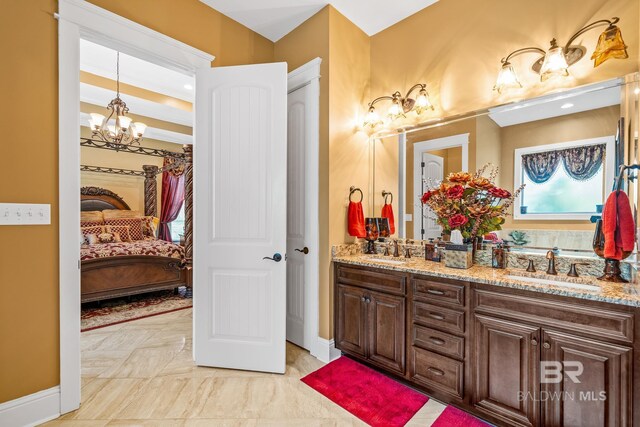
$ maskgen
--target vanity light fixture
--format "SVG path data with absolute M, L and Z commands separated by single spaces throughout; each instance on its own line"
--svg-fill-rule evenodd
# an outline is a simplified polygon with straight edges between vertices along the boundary
M 129 110 L 124 101 L 120 98 L 119 85 L 119 52 L 117 52 L 116 77 L 116 97 L 110 101 L 106 108 L 110 111 L 108 118 L 98 113 L 91 113 L 89 120 L 93 136 L 106 143 L 113 144 L 117 148 L 118 145 L 128 145 L 139 144 L 145 131 L 147 126 L 141 122 L 132 122 L 132 119 L 126 115 Z M 115 124 L 110 126 L 109 121 L 115 115 Z
M 594 68 L 611 58 L 624 59 L 628 58 L 627 47 L 623 41 L 620 28 L 616 25 L 619 21 L 619 17 L 614 17 L 610 20 L 601 20 L 595 21 L 582 28 L 571 37 L 564 47 L 558 45 L 555 38 L 551 40 L 549 51 L 536 47 L 529 47 L 515 50 L 501 60 L 501 67 L 494 88 L 500 94 L 506 89 L 522 87 L 509 60 L 514 57 L 527 52 L 537 52 L 543 55 L 531 67 L 534 72 L 539 73 L 542 82 L 554 77 L 564 77 L 569 76 L 569 67 L 577 62 L 585 55 L 586 51 L 584 47 L 571 45 L 577 38 L 586 32 L 599 26 L 607 24 L 607 28 L 601 34 L 598 40 L 597 45 L 591 57 L 594 61 Z
M 393 120 L 402 117 L 406 117 L 407 113 L 414 111 L 419 115 L 428 109 L 434 110 L 434 108 L 429 99 L 428 93 L 426 89 L 426 84 L 416 84 L 403 96 L 398 90 L 391 95 L 382 96 L 375 99 L 368 104 L 368 112 L 365 118 L 364 126 L 374 128 L 383 123 L 379 115 L 376 110 L 374 105 L 380 101 L 386 100 L 391 102 L 388 112 L 389 118 Z M 415 99 L 410 97 L 412 93 L 419 89 L 418 94 Z

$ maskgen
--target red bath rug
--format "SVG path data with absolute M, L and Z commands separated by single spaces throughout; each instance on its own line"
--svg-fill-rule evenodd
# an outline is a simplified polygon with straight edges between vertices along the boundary
M 303 382 L 311 387 L 371 426 L 389 427 L 404 426 L 427 401 L 428 397 L 401 384 L 384 375 L 373 370 L 346 357 L 341 357 L 303 378 Z
M 490 425 L 459 409 L 452 406 L 447 406 L 445 409 L 432 425 L 432 427 L 489 427 Z

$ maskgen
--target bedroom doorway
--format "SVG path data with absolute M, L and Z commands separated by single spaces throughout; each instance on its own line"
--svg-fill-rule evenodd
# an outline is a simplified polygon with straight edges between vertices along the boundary
M 80 80 L 78 74 L 80 58 L 79 41 L 84 39 L 193 77 L 200 70 L 209 70 L 214 57 L 83 1 L 73 0 L 59 0 L 59 92 L 60 103 L 59 114 L 59 169 L 66 172 L 59 175 L 59 201 L 60 207 L 59 230 L 61 237 L 77 234 L 80 220 L 80 205 L 78 191 L 81 186 L 80 171 L 80 149 L 68 142 L 80 139 L 80 118 L 78 112 L 78 105 L 80 101 Z M 60 412 L 65 413 L 78 408 L 80 401 L 80 294 L 78 290 L 80 275 L 78 260 L 77 240 L 60 238 L 60 345 L 61 349 L 60 390 Z M 322 349 L 317 336 L 317 287 L 308 293 L 316 299 L 315 312 L 310 313 L 310 320 L 315 323 L 315 352 L 312 347 L 311 353 L 317 356 Z M 315 77 L 315 84 L 319 83 L 319 70 Z M 286 70 L 282 78 L 286 79 Z M 318 105 L 312 107 L 317 111 Z

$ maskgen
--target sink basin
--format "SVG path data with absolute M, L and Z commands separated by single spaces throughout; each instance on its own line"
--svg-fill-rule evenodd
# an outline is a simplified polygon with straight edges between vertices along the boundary
M 511 274 L 504 276 L 508 278 L 531 283 L 535 284 L 546 285 L 550 285 L 567 288 L 575 289 L 579 289 L 591 291 L 600 291 L 600 287 L 595 285 L 583 284 L 579 283 L 567 282 L 559 280 L 556 280 L 534 277 L 523 276 Z
M 393 265 L 404 265 L 405 263 L 404 261 L 388 259 L 374 256 L 370 256 L 369 259 L 374 261 L 388 264 Z

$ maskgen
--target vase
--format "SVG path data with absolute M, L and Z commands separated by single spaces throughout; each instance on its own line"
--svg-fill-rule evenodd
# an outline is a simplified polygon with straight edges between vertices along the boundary
M 375 241 L 379 238 L 379 234 L 377 218 L 365 218 L 365 231 L 366 233 L 365 238 L 368 242 L 365 254 L 376 254 Z

